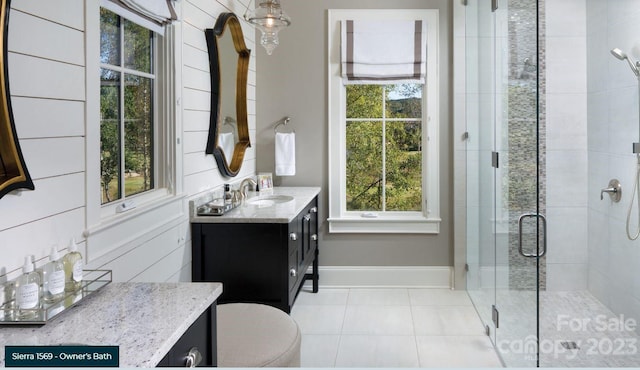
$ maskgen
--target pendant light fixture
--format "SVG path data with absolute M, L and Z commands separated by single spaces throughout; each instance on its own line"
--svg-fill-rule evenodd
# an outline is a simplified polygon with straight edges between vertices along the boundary
M 244 19 L 250 23 L 255 25 L 262 33 L 260 44 L 264 47 L 268 55 L 271 55 L 274 49 L 279 45 L 278 32 L 291 24 L 291 20 L 287 14 L 283 11 L 279 0 L 259 0 L 258 6 L 250 12 L 249 8 L 250 0 L 244 15 Z

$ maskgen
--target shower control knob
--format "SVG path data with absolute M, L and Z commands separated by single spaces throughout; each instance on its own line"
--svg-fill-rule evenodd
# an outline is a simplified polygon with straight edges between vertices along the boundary
M 602 201 L 604 198 L 604 193 L 608 193 L 610 197 L 613 202 L 619 202 L 621 198 L 622 194 L 622 187 L 620 183 L 617 179 L 612 179 L 609 183 L 607 188 L 601 189 L 601 192 L 600 197 Z

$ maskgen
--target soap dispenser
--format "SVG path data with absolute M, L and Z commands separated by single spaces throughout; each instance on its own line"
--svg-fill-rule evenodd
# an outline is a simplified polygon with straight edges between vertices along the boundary
M 230 188 L 230 186 L 229 184 L 225 184 L 224 187 L 224 199 L 225 205 L 231 205 L 233 202 L 233 194 Z
M 16 295 L 18 314 L 21 319 L 37 317 L 38 311 L 40 304 L 40 276 L 34 269 L 34 265 L 32 261 L 33 256 L 26 256 L 23 268 L 23 274 L 18 278 L 16 286 Z
M 61 259 L 58 251 L 56 245 L 51 246 L 51 252 L 49 258 L 50 261 L 43 267 L 43 289 L 44 301 L 49 303 L 57 301 L 64 297 L 65 283 L 65 274 L 64 265 Z
M 82 256 L 78 250 L 78 248 L 74 238 L 72 240 L 68 249 L 68 253 L 63 258 L 63 263 L 65 274 L 65 291 L 70 292 L 77 291 L 81 287 L 83 275 L 83 265 Z

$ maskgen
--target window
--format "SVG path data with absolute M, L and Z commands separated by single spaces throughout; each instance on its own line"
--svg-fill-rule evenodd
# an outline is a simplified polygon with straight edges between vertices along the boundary
M 182 178 L 182 151 L 179 145 L 182 124 L 180 110 L 181 74 L 175 72 L 177 66 L 182 65 L 181 28 L 167 17 L 163 25 L 139 16 L 124 7 L 124 2 L 107 0 L 85 2 L 86 98 L 86 206 L 85 210 L 86 228 L 83 232 L 87 239 L 87 262 L 96 261 L 117 249 L 136 245 L 141 239 L 160 230 L 166 230 L 184 221 L 183 184 L 176 179 Z M 167 13 L 175 9 L 176 20 L 182 9 L 170 7 L 173 2 L 154 2 L 150 5 L 167 5 Z M 141 3 L 137 0 L 128 0 L 126 4 Z
M 346 211 L 422 211 L 422 84 L 375 85 L 358 84 L 346 86 Z
M 100 78 L 100 170 L 101 202 L 103 204 L 121 200 L 154 189 L 156 182 L 156 164 L 154 152 L 155 120 L 154 114 L 156 77 L 155 72 L 155 38 L 153 32 L 106 9 L 100 8 Z
M 329 17 L 329 210 L 329 232 L 396 233 L 439 233 L 438 164 L 438 70 L 437 66 L 438 40 L 438 10 L 329 10 Z M 346 21 L 422 20 L 426 25 L 426 83 L 401 81 L 345 83 L 343 70 L 345 49 L 341 42 L 341 29 Z

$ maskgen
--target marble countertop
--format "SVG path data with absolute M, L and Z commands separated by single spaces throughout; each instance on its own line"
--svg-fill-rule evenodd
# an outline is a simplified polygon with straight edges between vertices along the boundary
M 195 208 L 192 204 L 191 223 L 289 223 L 320 193 L 321 189 L 318 187 L 275 187 L 273 191 L 267 194 L 278 195 L 288 195 L 293 197 L 293 200 L 283 203 L 275 204 L 267 207 L 263 207 L 246 203 L 237 207 L 221 216 L 197 216 L 193 210 Z M 250 198 L 257 196 L 262 196 L 266 194 L 261 193 L 249 192 Z
M 44 326 L 13 326 L 0 328 L 0 367 L 4 367 L 5 345 L 39 346 L 69 344 L 111 346 L 119 346 L 120 367 L 155 367 L 190 326 L 222 293 L 222 284 L 218 283 L 112 283 L 99 291 L 84 299 L 68 311 L 58 316 Z

